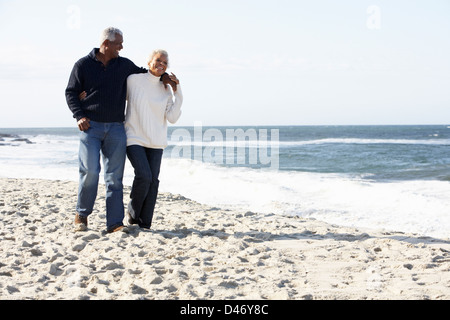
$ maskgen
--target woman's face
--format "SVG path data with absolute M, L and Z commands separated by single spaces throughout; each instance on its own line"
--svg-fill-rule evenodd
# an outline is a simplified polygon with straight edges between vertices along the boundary
M 156 53 L 150 62 L 148 64 L 150 72 L 155 76 L 160 76 L 165 73 L 168 65 L 168 57 L 160 53 Z

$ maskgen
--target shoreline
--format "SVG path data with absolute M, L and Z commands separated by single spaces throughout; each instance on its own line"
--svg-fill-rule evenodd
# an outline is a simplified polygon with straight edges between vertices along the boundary
M 1 193 L 0 200 L 0 299 L 10 300 L 23 299 L 90 299 L 104 300 L 117 299 L 198 300 L 247 299 L 251 300 L 352 299 L 450 299 L 450 240 L 419 236 L 412 234 L 338 226 L 308 218 L 251 212 L 242 212 L 203 205 L 179 195 L 163 192 L 158 197 L 152 231 L 147 231 L 131 225 L 129 233 L 106 234 L 105 227 L 104 185 L 100 184 L 94 212 L 89 218 L 89 229 L 85 232 L 72 232 L 78 183 L 71 181 L 0 178 Z M 124 203 L 128 199 L 130 187 L 124 187 Z

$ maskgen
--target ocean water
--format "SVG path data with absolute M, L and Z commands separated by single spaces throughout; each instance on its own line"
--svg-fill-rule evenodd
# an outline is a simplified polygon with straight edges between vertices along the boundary
M 214 206 L 267 213 L 298 215 L 340 225 L 408 232 L 439 238 L 450 238 L 450 126 L 296 126 L 262 127 L 205 127 L 198 124 L 192 127 L 169 127 L 169 146 L 165 149 L 160 178 L 160 190 L 181 194 L 191 199 Z M 0 177 L 57 179 L 78 181 L 78 130 L 74 128 L 53 128 L 43 129 L 26 128 L 22 129 L 0 129 Z M 133 169 L 127 160 L 124 184 L 131 185 L 133 177 Z

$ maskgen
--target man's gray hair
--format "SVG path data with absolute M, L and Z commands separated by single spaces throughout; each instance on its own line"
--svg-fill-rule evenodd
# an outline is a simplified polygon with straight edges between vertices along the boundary
M 101 40 L 100 44 L 104 44 L 102 43 L 106 40 L 112 41 L 115 41 L 116 34 L 123 36 L 123 35 L 122 31 L 116 28 L 112 27 L 109 27 L 102 31 Z

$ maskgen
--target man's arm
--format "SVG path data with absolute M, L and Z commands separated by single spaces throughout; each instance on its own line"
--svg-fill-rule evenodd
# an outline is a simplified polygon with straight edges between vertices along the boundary
M 69 108 L 72 112 L 74 118 L 78 121 L 87 116 L 84 114 L 79 96 L 82 91 L 83 91 L 80 70 L 79 64 L 75 64 L 72 70 L 69 80 L 68 84 L 65 91 L 66 100 Z
M 163 82 L 165 88 L 167 88 L 167 85 L 171 85 L 174 91 L 176 91 L 176 83 L 172 81 L 167 73 L 164 73 L 159 80 Z M 131 64 L 130 69 L 131 67 L 131 72 L 130 74 L 145 73 L 149 72 L 147 71 L 149 70 L 141 67 L 137 67 L 131 60 L 129 60 Z
M 132 74 L 148 73 L 148 69 L 136 66 L 132 61 L 127 58 L 121 58 L 125 60 L 127 64 L 128 76 Z

